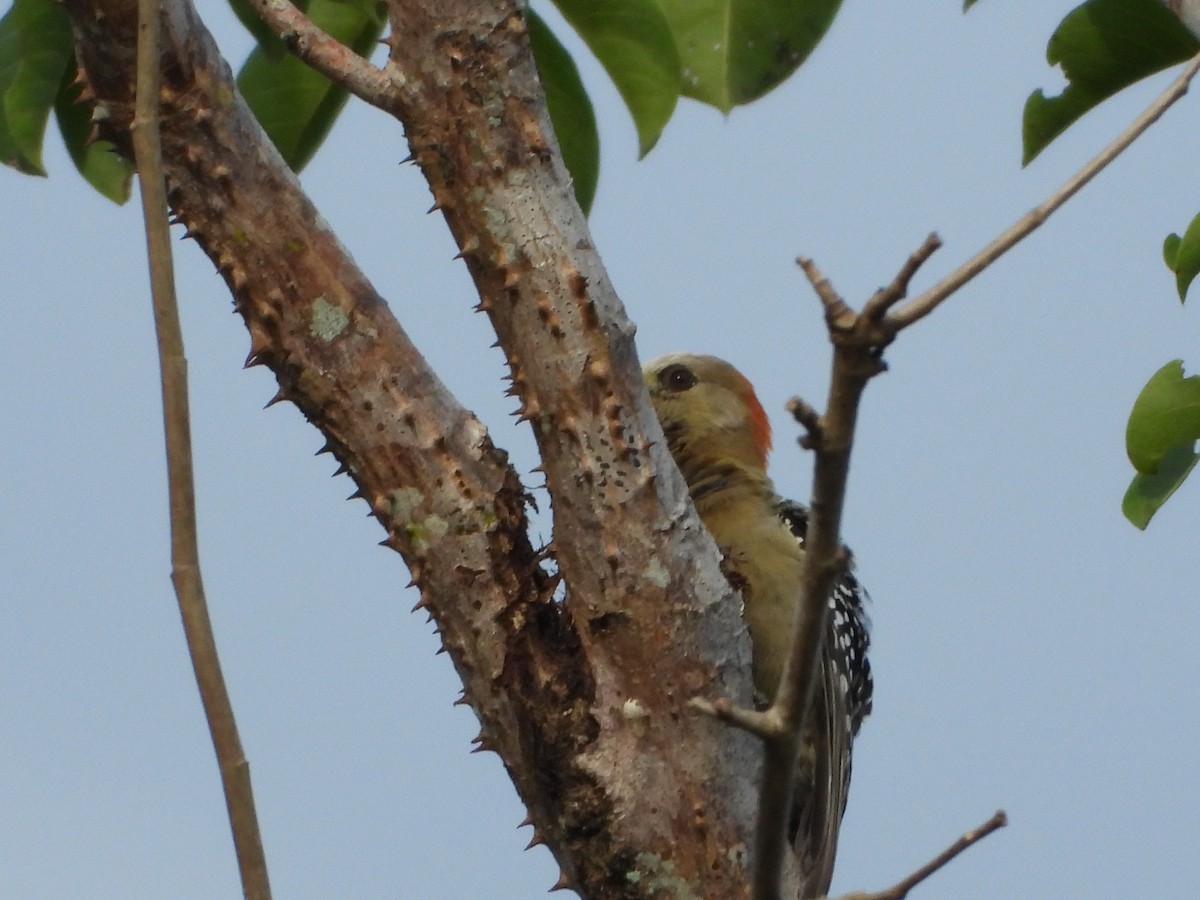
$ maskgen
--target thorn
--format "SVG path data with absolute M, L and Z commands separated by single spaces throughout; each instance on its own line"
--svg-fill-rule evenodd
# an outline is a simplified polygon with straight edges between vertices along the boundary
M 273 397 L 265 404 L 264 409 L 266 409 L 286 399 L 285 392 L 282 386 Z
M 336 471 L 332 475 L 331 477 L 336 477 L 349 472 L 348 466 L 344 463 L 340 463 Z
M 251 350 L 245 359 L 244 366 L 246 369 L 264 364 L 264 361 L 257 351 Z
M 332 452 L 332 446 L 327 440 L 314 454 L 314 456 L 318 456 L 323 454 Z
M 554 892 L 571 888 L 571 884 L 565 873 L 560 873 L 559 879 L 555 883 L 547 892 Z
M 432 206 L 427 210 L 426 215 L 431 214 L 443 208 L 440 202 L 435 200 Z
M 466 697 L 465 690 L 458 698 L 453 701 L 453 706 L 458 706 L 469 705 L 469 702 Z
M 415 160 L 415 154 L 411 153 L 408 156 L 401 160 L 398 164 L 403 165 L 414 162 Z M 381 39 L 380 43 L 387 43 L 386 39 Z
M 533 836 L 525 848 L 525 852 L 537 846 L 544 844 L 545 842 L 539 833 L 535 830 Z
M 531 817 L 527 814 L 526 817 L 516 826 L 518 830 L 522 828 L 533 824 Z
M 361 487 L 357 487 L 355 491 L 345 499 L 349 501 L 357 499 L 365 499 L 365 495 Z
M 475 753 L 495 750 L 485 739 L 482 730 L 472 741 L 471 743 L 478 745 L 469 752 Z
M 468 254 L 473 254 L 478 251 L 480 244 L 479 239 L 472 235 L 465 239 L 460 246 L 460 248 L 453 258 L 456 260 L 465 258 Z
M 410 612 L 415 613 L 420 610 L 427 607 L 427 603 L 423 595 L 412 608 Z M 415 587 L 415 581 L 410 581 L 406 587 Z
M 446 647 L 443 645 L 436 651 L 435 655 L 441 655 L 447 652 Z M 475 750 L 471 752 L 478 752 Z

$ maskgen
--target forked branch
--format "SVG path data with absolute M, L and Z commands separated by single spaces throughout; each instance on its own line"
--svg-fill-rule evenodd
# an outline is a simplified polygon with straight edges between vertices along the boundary
M 928 291 L 901 307 L 912 279 L 942 242 L 932 233 L 901 267 L 891 282 L 872 296 L 856 314 L 809 258 L 797 260 L 822 304 L 833 350 L 831 383 L 824 416 L 798 398 L 788 405 L 796 420 L 806 430 L 799 442 L 816 453 L 802 597 L 794 623 L 792 650 L 779 691 L 771 708 L 763 712 L 739 709 L 726 701 L 693 703 L 697 709 L 759 736 L 767 744 L 754 859 L 753 896 L 757 900 L 777 900 L 780 896 L 789 805 L 778 798 L 791 797 L 796 749 L 818 676 L 822 644 L 827 627 L 828 599 L 834 582 L 846 565 L 839 538 L 848 467 L 861 397 L 868 381 L 886 369 L 881 354 L 901 330 L 915 323 L 1034 230 L 1123 151 L 1187 91 L 1188 85 L 1200 69 L 1200 54 L 1187 65 L 1172 85 L 1109 145 L 1049 197 Z
M 251 119 L 188 0 L 165 0 L 163 142 L 172 208 L 224 276 L 250 332 L 249 363 L 270 366 L 283 392 L 321 431 L 411 571 L 482 724 L 480 746 L 500 752 L 541 836 L 554 849 L 569 884 L 583 896 L 600 895 L 624 869 L 623 896 L 651 897 L 661 867 L 720 896 L 737 896 L 746 883 L 743 855 L 726 852 L 753 840 L 747 805 L 730 801 L 753 796 L 758 747 L 746 737 L 677 711 L 681 700 L 717 681 L 748 697 L 749 671 L 724 651 L 739 616 L 710 541 L 697 527 L 680 527 L 687 491 L 644 408 L 645 389 L 632 341 L 633 331 L 600 262 L 554 145 L 518 0 L 391 0 L 391 58 L 388 68 L 410 146 L 450 227 L 506 354 L 522 417 L 531 420 L 555 506 L 556 560 L 571 589 L 561 604 L 530 540 L 522 484 L 502 452 L 437 379 L 377 293 L 345 253 Z M 89 85 L 108 111 L 100 130 L 123 148 L 127 142 L 132 0 L 68 0 Z M 654 727 L 633 729 L 626 713 L 632 703 Z M 675 776 L 648 787 L 645 772 L 671 772 Z M 691 840 L 678 839 L 681 821 L 692 822 Z
M 933 234 L 905 262 L 889 285 L 876 294 L 861 313 L 854 313 L 811 259 L 797 260 L 822 303 L 834 351 L 831 385 L 825 414 L 817 418 L 812 408 L 798 400 L 789 404 L 806 433 L 802 441 L 816 451 L 816 456 L 801 597 L 793 627 L 791 652 L 774 703 L 760 716 L 779 727 L 768 732 L 754 730 L 765 740 L 765 760 L 755 843 L 753 894 L 754 900 L 778 900 L 787 846 L 785 838 L 801 732 L 818 678 L 821 649 L 827 626 L 829 596 L 835 580 L 848 564 L 839 537 L 850 455 L 860 398 L 869 379 L 884 369 L 880 354 L 892 337 L 882 325 L 889 310 L 905 296 L 910 280 L 941 243 Z M 717 710 L 729 722 L 745 716 L 728 710 Z

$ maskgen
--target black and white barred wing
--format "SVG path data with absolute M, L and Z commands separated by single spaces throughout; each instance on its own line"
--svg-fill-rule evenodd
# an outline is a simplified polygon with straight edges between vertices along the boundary
M 866 593 L 849 570 L 838 579 L 830 595 L 830 612 L 820 669 L 821 684 L 817 686 L 812 713 L 806 726 L 797 763 L 796 785 L 789 834 L 803 876 L 803 897 L 825 897 L 832 878 L 839 830 L 845 808 L 851 772 L 852 741 L 872 705 L 872 682 L 869 663 L 869 623 L 865 611 Z M 794 501 L 780 501 L 776 508 L 803 547 L 807 526 L 807 509 Z

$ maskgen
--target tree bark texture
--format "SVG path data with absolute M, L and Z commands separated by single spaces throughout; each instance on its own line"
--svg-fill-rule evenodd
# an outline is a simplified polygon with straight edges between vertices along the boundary
M 450 395 L 317 212 L 238 96 L 228 67 L 187 0 L 165 0 L 162 111 L 164 161 L 172 210 L 218 267 L 250 332 L 250 364 L 267 364 L 290 400 L 319 428 L 409 567 L 481 722 L 480 745 L 500 753 L 538 831 L 563 868 L 564 882 L 586 897 L 745 897 L 761 753 L 754 738 L 685 709 L 690 697 L 726 695 L 749 702 L 749 644 L 715 547 L 695 516 L 645 395 L 629 322 L 593 247 L 550 128 L 519 5 L 458 0 L 391 3 L 390 103 L 459 245 L 511 368 L 512 389 L 537 439 L 555 517 L 552 548 L 535 548 L 529 538 L 524 486 L 481 423 Z M 100 133 L 127 153 L 133 106 L 136 0 L 69 0 L 86 94 L 101 108 Z M 561 577 L 566 596 L 552 596 Z

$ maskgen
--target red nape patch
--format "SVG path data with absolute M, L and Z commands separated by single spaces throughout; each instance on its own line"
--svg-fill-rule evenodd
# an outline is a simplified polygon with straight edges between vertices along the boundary
M 772 436 L 770 423 L 763 407 L 757 397 L 753 387 L 749 380 L 739 372 L 738 376 L 740 380 L 748 413 L 749 425 L 756 449 L 761 457 L 761 463 L 765 469 L 768 455 L 772 447 Z

